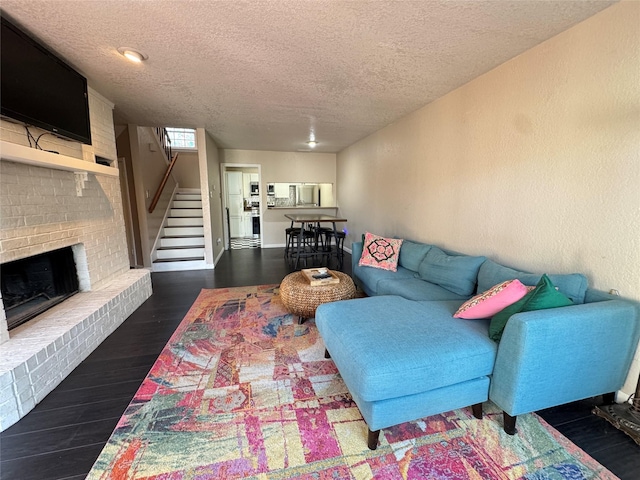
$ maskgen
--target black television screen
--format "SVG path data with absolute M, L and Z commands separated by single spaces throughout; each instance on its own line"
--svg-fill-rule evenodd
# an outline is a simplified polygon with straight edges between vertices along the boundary
M 1 20 L 0 57 L 0 75 L 1 79 L 0 102 L 2 115 L 49 131 L 61 136 L 87 144 L 91 144 L 90 122 L 86 79 L 80 74 L 4 18 Z

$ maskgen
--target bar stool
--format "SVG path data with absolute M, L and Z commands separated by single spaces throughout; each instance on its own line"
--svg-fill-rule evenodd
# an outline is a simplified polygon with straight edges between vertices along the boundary
M 298 236 L 300 232 L 300 227 L 290 227 L 285 229 L 285 247 L 284 254 L 285 258 L 289 258 L 289 257 L 294 245 L 294 237 Z
M 333 229 L 324 229 L 324 240 L 323 255 L 326 255 L 328 261 L 335 256 L 337 261 L 338 269 L 342 271 L 344 259 L 344 242 L 346 235 L 344 232 L 340 231 L 334 233 Z M 334 251 L 333 239 L 337 240 Z
M 341 270 L 343 269 L 344 259 L 344 243 L 346 235 L 344 231 L 339 231 L 341 232 L 336 232 L 337 245 L 336 246 L 336 254 L 338 262 L 338 269 Z
M 316 234 L 314 230 L 310 229 L 301 230 L 299 227 L 296 234 L 293 233 L 290 235 L 291 245 L 289 249 L 288 257 L 290 262 L 295 258 L 294 268 L 297 269 L 300 259 L 304 259 L 306 267 L 308 258 L 314 258 L 316 254 L 315 244 L 316 240 Z
M 331 228 L 322 227 L 318 226 L 316 229 L 317 243 L 317 249 L 319 253 L 324 253 L 331 250 L 331 241 L 327 242 L 327 238 L 329 235 L 333 236 L 333 229 Z

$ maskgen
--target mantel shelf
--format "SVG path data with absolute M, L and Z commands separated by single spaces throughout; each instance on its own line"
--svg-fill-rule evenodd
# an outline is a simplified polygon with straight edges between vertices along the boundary
M 4 141 L 0 141 L 0 159 L 9 161 L 42 167 L 77 172 L 85 172 L 110 176 L 118 176 L 119 172 L 117 168 L 102 165 L 67 156 L 44 151 L 13 143 Z

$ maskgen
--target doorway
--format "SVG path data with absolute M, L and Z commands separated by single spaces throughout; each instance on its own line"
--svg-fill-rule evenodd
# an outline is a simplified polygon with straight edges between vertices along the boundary
M 224 210 L 225 218 L 225 249 L 239 249 L 262 248 L 262 197 L 260 165 L 250 165 L 222 164 Z

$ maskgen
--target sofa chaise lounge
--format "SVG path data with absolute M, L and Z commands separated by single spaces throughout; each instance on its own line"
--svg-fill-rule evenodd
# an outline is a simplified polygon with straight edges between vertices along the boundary
M 326 355 L 333 359 L 368 427 L 368 447 L 375 450 L 381 429 L 447 411 L 471 405 L 476 418 L 482 418 L 482 403 L 490 399 L 504 412 L 504 431 L 514 435 L 517 415 L 603 394 L 610 396 L 622 387 L 636 348 L 640 331 L 640 310 L 637 303 L 588 288 L 586 278 L 582 274 L 548 275 L 555 289 L 571 300 L 571 306 L 516 313 L 509 317 L 499 342 L 490 339 L 491 318 L 473 319 L 453 318 L 458 309 L 471 297 L 505 281 L 516 279 L 530 290 L 541 281 L 541 275 L 518 271 L 482 257 L 455 254 L 430 245 L 405 240 L 400 248 L 397 272 L 358 265 L 363 247 L 361 242 L 352 244 L 353 277 L 356 283 L 369 297 L 320 305 L 316 313 L 316 324 L 326 346 Z

